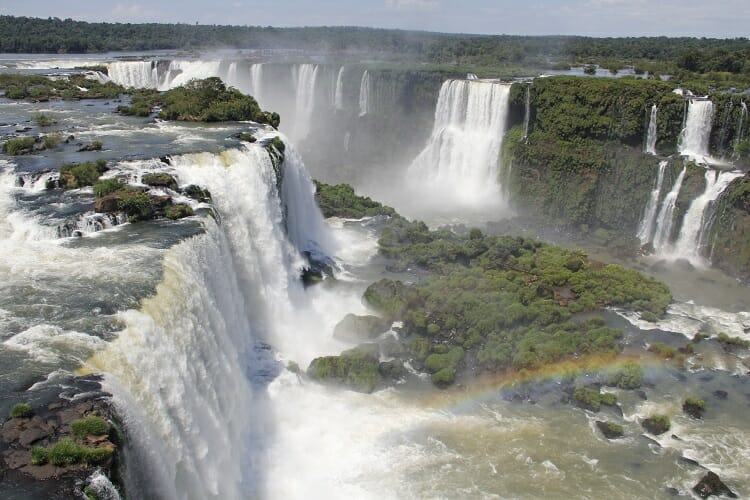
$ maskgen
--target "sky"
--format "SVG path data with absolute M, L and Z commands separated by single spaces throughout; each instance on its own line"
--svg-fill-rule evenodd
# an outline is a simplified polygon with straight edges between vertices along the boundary
M 127 2 L 114 0 L 0 0 L 0 14 L 67 18 L 88 21 L 127 22 L 167 22 L 275 26 L 328 26 L 343 25 L 465 33 L 528 35 L 648 36 L 687 36 L 729 38 L 750 36 L 750 0 L 533 0 L 220 0 L 160 0 Z

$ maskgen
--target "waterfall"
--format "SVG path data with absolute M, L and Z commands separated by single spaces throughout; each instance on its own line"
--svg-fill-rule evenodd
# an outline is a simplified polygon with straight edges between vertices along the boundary
M 740 115 L 738 119 L 738 123 L 735 136 L 734 145 L 735 150 L 742 140 L 743 135 L 743 131 L 744 124 L 747 119 L 748 113 L 747 105 L 745 101 L 742 101 L 741 106 Z
M 706 245 L 706 239 L 713 210 L 715 206 L 715 202 L 732 180 L 743 175 L 738 172 L 721 172 L 707 168 L 705 175 L 706 186 L 703 193 L 698 197 L 694 199 L 684 217 L 678 238 L 673 251 L 674 257 L 687 259 L 694 263 L 702 263 L 701 251 Z
M 234 61 L 230 63 L 227 73 L 226 80 L 225 82 L 227 86 L 231 86 L 236 88 L 240 88 L 240 82 L 238 76 L 238 62 Z
M 687 115 L 684 128 L 680 134 L 679 149 L 680 154 L 689 157 L 695 161 L 706 163 L 709 155 L 709 145 L 713 116 L 713 103 L 709 100 L 703 100 L 691 99 L 689 103 Z
M 650 242 L 653 235 L 654 228 L 657 213 L 658 203 L 661 192 L 665 170 L 668 163 L 667 161 L 660 161 L 656 183 L 646 207 L 643 217 L 638 230 L 637 236 L 643 245 Z
M 408 169 L 407 178 L 412 190 L 426 191 L 433 199 L 439 199 L 441 205 L 478 206 L 485 203 L 500 201 L 501 193 L 498 176 L 498 161 L 507 120 L 510 85 L 484 81 L 448 80 L 443 84 L 439 94 L 435 115 L 434 127 L 427 144 Z
M 370 110 L 370 103 L 371 83 L 370 78 L 369 71 L 365 70 L 365 72 L 363 73 L 360 85 L 359 102 L 359 116 L 363 116 L 367 114 Z
M 525 144 L 528 140 L 528 135 L 530 119 L 530 85 L 527 85 L 525 93 L 525 108 L 523 126 L 524 128 L 523 141 Z
M 336 80 L 334 98 L 334 106 L 336 110 L 341 110 L 344 108 L 343 103 L 343 84 L 344 66 L 340 66 Z
M 250 65 L 250 92 L 256 100 L 256 101 L 260 103 L 262 98 L 263 92 L 262 84 L 263 80 L 263 65 L 264 64 L 260 63 Z
M 284 178 L 280 196 L 275 170 L 267 152 L 261 145 L 249 145 L 245 149 L 186 155 L 173 158 L 172 164 L 180 183 L 204 185 L 212 192 L 221 223 L 205 218 L 206 232 L 182 242 L 165 252 L 163 276 L 155 295 L 142 301 L 140 309 L 119 313 L 124 329 L 105 351 L 98 352 L 90 362 L 107 374 L 106 382 L 140 453 L 128 467 L 143 467 L 154 480 L 153 491 L 140 492 L 141 498 L 263 498 L 264 444 L 272 428 L 272 408 L 265 388 L 281 369 L 265 342 L 274 338 L 281 322 L 295 314 L 294 301 L 304 296 L 297 273 L 302 263 L 299 250 L 284 232 L 285 206 L 287 227 L 296 227 L 296 239 L 326 241 L 325 226 L 319 211 L 313 210 L 312 185 L 293 153 L 289 167 L 284 163 Z
M 221 61 L 204 61 L 200 60 L 194 61 L 176 60 L 170 62 L 168 71 L 164 78 L 160 80 L 159 90 L 166 90 L 184 85 L 193 79 L 203 79 L 211 77 L 219 77 L 226 81 L 228 75 L 222 74 L 221 67 Z
M 310 128 L 312 115 L 315 102 L 315 90 L 317 77 L 319 66 L 312 64 L 300 64 L 292 67 L 293 80 L 296 86 L 295 116 L 291 136 L 297 141 L 304 139 L 308 135 Z
M 667 251 L 672 230 L 674 210 L 676 205 L 676 201 L 679 195 L 686 172 L 686 167 L 683 167 L 672 188 L 663 200 L 662 205 L 657 218 L 655 234 L 653 240 L 653 244 L 655 251 L 659 254 L 663 253 Z
M 156 62 L 152 61 L 119 61 L 108 64 L 108 73 L 110 80 L 124 87 L 133 88 L 159 88 L 159 76 Z
M 654 155 L 656 155 L 657 127 L 657 111 L 658 109 L 656 104 L 653 104 L 651 108 L 650 116 L 647 135 L 645 146 L 645 152 Z
M 467 73 L 466 79 L 469 80 L 477 80 L 478 78 L 476 74 L 472 73 Z

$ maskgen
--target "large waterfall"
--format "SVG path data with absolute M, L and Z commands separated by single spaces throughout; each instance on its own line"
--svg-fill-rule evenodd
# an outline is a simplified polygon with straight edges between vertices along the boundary
M 530 97 L 531 85 L 527 85 L 525 92 L 525 102 L 524 106 L 525 108 L 524 112 L 523 129 L 523 141 L 527 142 L 528 138 L 530 119 Z
M 641 221 L 637 235 L 643 245 L 652 240 L 654 228 L 656 220 L 657 210 L 663 182 L 665 170 L 668 163 L 667 161 L 661 161 L 659 164 L 657 178 L 655 186 L 652 191 Z
M 713 103 L 709 100 L 692 99 L 689 103 L 685 126 L 680 135 L 679 148 L 680 154 L 687 156 L 696 161 L 704 163 L 708 163 L 709 151 L 709 143 L 713 118 Z
M 359 115 L 362 116 L 366 115 L 370 110 L 370 104 L 371 84 L 369 72 L 366 69 L 362 76 L 360 85 L 359 102 Z
M 651 108 L 648 128 L 646 141 L 644 150 L 647 153 L 654 155 L 656 154 L 657 128 L 657 113 L 658 109 L 656 104 L 653 104 Z
M 672 188 L 662 201 L 662 205 L 657 218 L 655 234 L 653 240 L 653 246 L 657 254 L 664 253 L 668 248 L 672 231 L 675 206 L 686 174 L 686 167 L 683 168 L 674 183 Z
M 706 185 L 703 193 L 698 197 L 694 199 L 684 217 L 678 238 L 675 244 L 673 253 L 676 258 L 683 258 L 695 263 L 702 263 L 702 251 L 707 243 L 706 239 L 708 232 L 715 202 L 732 180 L 743 175 L 738 172 L 721 172 L 707 168 L 705 175 Z
M 109 347 L 96 355 L 92 363 L 108 374 L 109 384 L 144 457 L 138 457 L 156 478 L 155 491 L 146 491 L 144 498 L 155 494 L 168 498 L 246 498 L 262 496 L 261 477 L 263 442 L 270 429 L 270 408 L 264 387 L 281 370 L 265 342 L 276 341 L 281 323 L 294 315 L 303 292 L 299 281 L 300 251 L 314 242 L 329 242 L 326 227 L 312 197 L 312 186 L 300 163 L 293 157 L 286 170 L 280 195 L 272 162 L 264 147 L 253 145 L 244 150 L 232 150 L 217 154 L 203 153 L 174 157 L 173 168 L 181 183 L 201 184 L 212 192 L 220 223 L 206 218 L 206 233 L 189 239 L 170 249 L 165 257 L 163 278 L 154 297 L 144 300 L 141 308 L 119 314 L 125 328 Z M 285 235 L 285 220 L 294 237 Z
M 344 70 L 344 66 L 341 66 L 338 72 L 335 85 L 334 98 L 334 105 L 335 109 L 340 110 L 344 109 L 343 100 L 343 84 Z
M 416 192 L 423 192 L 444 207 L 475 207 L 490 203 L 499 204 L 501 196 L 498 174 L 499 157 L 507 120 L 510 85 L 492 82 L 468 80 L 450 80 L 443 83 L 439 94 L 433 130 L 426 146 L 409 167 L 407 175 L 411 189 Z
M 292 67 L 293 80 L 295 84 L 296 94 L 296 112 L 294 118 L 294 122 L 290 134 L 293 139 L 297 141 L 304 139 L 308 135 L 310 128 L 312 115 L 315 102 L 315 91 L 319 65 L 309 64 L 301 64 Z
M 160 78 L 156 61 L 123 61 L 109 64 L 108 69 L 108 76 L 114 82 L 125 87 L 146 88 L 158 88 L 160 85 Z

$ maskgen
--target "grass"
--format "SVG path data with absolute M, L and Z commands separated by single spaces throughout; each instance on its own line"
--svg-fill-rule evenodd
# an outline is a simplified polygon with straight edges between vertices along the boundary
M 20 137 L 22 138 L 10 139 L 3 143 L 2 152 L 11 156 L 31 153 L 37 140 L 33 137 Z
M 34 413 L 32 409 L 28 404 L 24 403 L 17 403 L 11 408 L 10 413 L 10 418 L 27 418 L 31 417 Z
M 101 447 L 93 448 L 80 445 L 76 443 L 70 438 L 63 438 L 52 446 L 47 448 L 37 447 L 32 448 L 31 455 L 31 460 L 32 464 L 37 466 L 44 465 L 48 463 L 58 467 L 63 467 L 82 463 L 90 465 L 99 465 L 107 461 L 113 455 L 114 449 L 107 447 Z
M 90 416 L 86 418 L 74 420 L 71 424 L 71 428 L 73 433 L 77 438 L 82 439 L 90 435 L 97 436 L 105 435 L 109 433 L 110 427 L 106 421 L 100 417 L 96 416 Z

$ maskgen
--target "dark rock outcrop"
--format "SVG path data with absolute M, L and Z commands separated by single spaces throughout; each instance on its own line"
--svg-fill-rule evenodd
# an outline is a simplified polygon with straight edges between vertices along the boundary
M 368 315 L 364 315 L 360 316 L 352 314 L 348 314 L 334 327 L 333 337 L 339 340 L 346 342 L 358 343 L 375 339 L 381 334 L 389 329 L 391 322 L 376 316 Z
M 710 471 L 693 487 L 693 491 L 701 498 L 707 498 L 713 495 L 717 496 L 722 495 L 732 498 L 738 498 L 738 496 L 722 482 L 718 475 Z
M 619 438 L 623 436 L 623 429 L 621 425 L 610 422 L 602 421 L 595 421 L 598 428 L 607 439 L 614 439 Z

